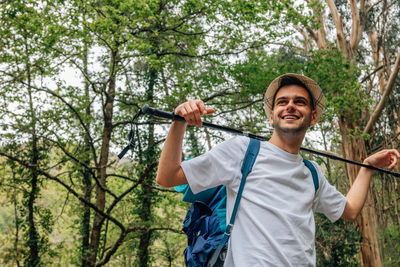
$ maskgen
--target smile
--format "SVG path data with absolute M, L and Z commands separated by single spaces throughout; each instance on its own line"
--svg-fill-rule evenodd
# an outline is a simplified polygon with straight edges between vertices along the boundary
M 282 119 L 287 120 L 295 120 L 299 119 L 299 117 L 295 115 L 286 115 L 282 116 Z

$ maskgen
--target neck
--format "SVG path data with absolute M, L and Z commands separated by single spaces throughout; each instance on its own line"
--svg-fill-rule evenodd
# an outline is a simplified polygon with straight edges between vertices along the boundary
M 289 153 L 294 154 L 298 154 L 302 143 L 305 136 L 305 131 L 303 134 L 299 133 L 295 136 L 290 136 L 286 135 L 278 134 L 276 130 L 275 130 L 269 142 L 278 147 Z

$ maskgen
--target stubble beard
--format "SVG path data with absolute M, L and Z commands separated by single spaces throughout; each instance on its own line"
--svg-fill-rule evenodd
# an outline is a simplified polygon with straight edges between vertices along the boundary
M 283 136 L 290 137 L 298 137 L 299 135 L 303 135 L 308 129 L 311 125 L 311 123 L 312 115 L 310 114 L 309 116 L 305 117 L 303 122 L 295 128 L 289 127 L 282 127 L 281 124 L 282 119 L 278 120 L 274 120 L 278 122 L 275 124 L 274 125 L 274 131 L 277 131 L 277 133 Z

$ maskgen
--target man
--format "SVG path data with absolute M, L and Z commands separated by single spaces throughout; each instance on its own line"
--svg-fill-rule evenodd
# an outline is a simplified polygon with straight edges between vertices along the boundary
M 307 77 L 296 74 L 285 74 L 275 79 L 267 89 L 264 100 L 264 105 L 267 116 L 274 127 L 273 135 L 268 142 L 262 142 L 259 154 L 246 182 L 235 223 L 229 242 L 225 266 L 315 266 L 316 262 L 314 241 L 315 233 L 314 212 L 324 213 L 332 222 L 342 218 L 351 221 L 355 220 L 365 202 L 372 171 L 362 167 L 357 178 L 346 197 L 329 184 L 316 163 L 319 179 L 319 190 L 315 192 L 310 171 L 303 163 L 299 150 L 308 128 L 316 124 L 322 113 L 324 105 L 322 90 L 314 81 Z M 233 207 L 241 177 L 240 169 L 249 141 L 247 137 L 235 137 L 218 145 L 203 155 L 189 161 L 181 162 L 182 142 L 187 124 L 201 126 L 201 116 L 213 113 L 214 109 L 205 107 L 201 100 L 190 100 L 176 107 L 175 114 L 185 117 L 187 123 L 175 121 L 172 124 L 160 158 L 157 180 L 159 184 L 168 187 L 188 183 L 194 193 L 222 184 L 227 186 L 227 222 Z M 397 150 L 392 149 L 379 152 L 365 159 L 364 163 L 372 166 L 394 168 L 400 155 Z

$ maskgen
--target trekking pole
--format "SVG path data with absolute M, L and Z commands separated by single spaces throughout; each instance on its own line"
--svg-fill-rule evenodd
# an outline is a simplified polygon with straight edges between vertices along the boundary
M 262 141 L 266 141 L 270 140 L 268 138 L 256 135 L 250 133 L 227 127 L 214 124 L 206 122 L 202 122 L 202 126 L 213 129 L 218 130 L 219 130 L 239 135 L 245 136 Z M 184 122 L 186 121 L 183 117 L 176 115 L 172 112 L 168 112 L 164 111 L 154 108 L 150 107 L 146 104 L 145 104 L 142 109 L 142 113 L 144 114 L 148 114 L 168 119 L 176 120 Z
M 299 149 L 304 152 L 310 153 L 329 158 L 334 160 L 338 160 L 347 163 L 363 167 L 381 172 L 400 178 L 400 173 L 395 172 L 387 170 L 380 168 L 378 168 L 355 161 L 344 158 L 337 156 L 324 152 L 302 147 Z M 187 121 L 183 117 L 176 115 L 172 112 L 169 112 L 154 108 L 151 107 L 145 104 L 138 114 L 147 114 L 168 119 L 181 121 L 183 122 Z M 269 138 L 253 134 L 235 129 L 206 122 L 202 122 L 202 126 L 213 129 L 219 130 L 238 135 L 245 136 L 256 139 L 262 141 L 268 141 Z M 134 119 L 138 117 L 137 114 Z

